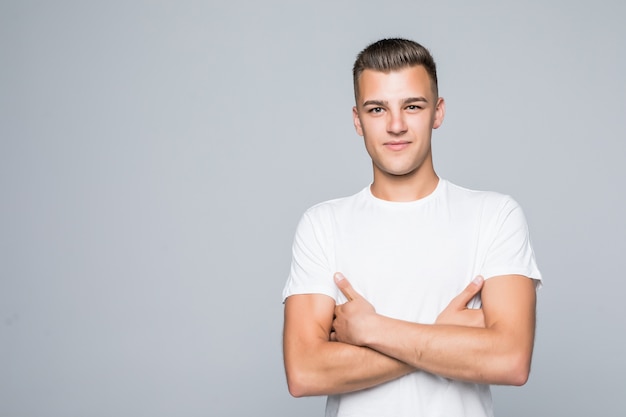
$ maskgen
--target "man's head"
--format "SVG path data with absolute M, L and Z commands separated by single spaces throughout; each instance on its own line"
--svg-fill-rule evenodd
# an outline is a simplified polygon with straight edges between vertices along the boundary
M 371 44 L 359 53 L 353 67 L 353 78 L 355 98 L 358 103 L 359 96 L 359 80 L 364 70 L 370 70 L 387 73 L 393 71 L 397 71 L 408 67 L 419 66 L 423 66 L 429 76 L 434 96 L 438 98 L 438 87 L 436 69 L 436 65 L 433 58 L 428 50 L 418 43 L 413 41 L 399 38 L 393 38 L 391 39 L 383 39 Z
M 443 121 L 445 113 L 444 99 L 438 96 L 435 64 L 428 50 L 415 42 L 402 39 L 385 39 L 368 46 L 359 54 L 354 66 L 354 78 L 356 105 L 353 109 L 353 121 L 357 134 L 363 137 L 366 149 L 372 160 L 374 169 L 374 180 L 371 191 L 384 198 L 387 191 L 395 189 L 395 181 L 415 181 L 417 188 L 431 189 L 437 178 L 432 165 L 431 142 L 432 130 L 438 128 Z M 390 199 L 399 198 L 388 195 Z

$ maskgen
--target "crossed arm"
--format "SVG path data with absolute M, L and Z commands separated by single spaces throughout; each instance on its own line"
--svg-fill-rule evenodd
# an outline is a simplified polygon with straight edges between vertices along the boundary
M 351 287 L 347 279 L 337 279 L 338 273 L 336 283 L 349 301 L 336 307 L 333 299 L 325 295 L 313 294 L 291 296 L 285 301 L 284 359 L 290 393 L 295 396 L 324 395 L 343 393 L 371 387 L 419 370 L 430 372 L 449 378 L 481 383 L 523 385 L 528 377 L 534 337 L 535 313 L 535 287 L 532 280 L 518 275 L 510 275 L 474 281 L 448 305 L 432 326 L 398 320 L 379 315 L 371 305 Z M 483 310 L 469 310 L 465 308 L 470 299 L 481 290 Z

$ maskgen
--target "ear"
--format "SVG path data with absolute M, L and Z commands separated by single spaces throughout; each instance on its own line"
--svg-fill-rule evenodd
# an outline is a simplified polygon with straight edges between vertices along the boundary
M 433 124 L 433 129 L 438 129 L 436 128 L 440 127 L 443 122 L 445 115 L 445 101 L 443 97 L 439 97 L 437 100 Z
M 356 131 L 359 136 L 363 136 L 363 131 L 358 113 L 357 107 L 355 105 L 352 109 L 354 126 Z

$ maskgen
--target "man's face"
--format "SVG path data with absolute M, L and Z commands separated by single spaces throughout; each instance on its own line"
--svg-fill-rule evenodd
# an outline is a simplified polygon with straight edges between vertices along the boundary
M 357 133 L 364 137 L 365 146 L 373 162 L 375 178 L 380 174 L 393 176 L 418 175 L 422 171 L 426 176 L 433 172 L 431 154 L 431 139 L 432 129 L 439 127 L 443 121 L 445 110 L 443 99 L 435 96 L 426 70 L 420 65 L 386 73 L 370 70 L 364 70 L 359 79 L 359 95 L 357 105 L 353 109 L 354 122 Z

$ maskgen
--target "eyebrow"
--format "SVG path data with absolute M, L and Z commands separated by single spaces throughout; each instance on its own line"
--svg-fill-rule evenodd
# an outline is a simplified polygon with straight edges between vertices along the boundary
M 386 106 L 388 105 L 388 101 L 384 100 L 368 100 L 362 103 L 363 107 L 370 106 Z M 421 97 L 411 97 L 403 99 L 402 102 L 403 105 L 409 104 L 417 102 L 428 103 L 428 101 L 425 97 L 419 96 Z

